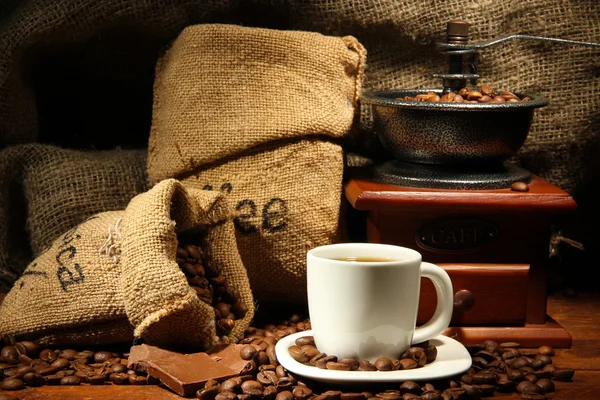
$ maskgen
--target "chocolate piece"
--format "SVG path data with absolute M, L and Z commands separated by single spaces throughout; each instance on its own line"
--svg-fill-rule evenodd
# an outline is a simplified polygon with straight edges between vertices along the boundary
M 210 348 L 207 353 L 212 359 L 229 368 L 235 371 L 239 374 L 244 370 L 249 361 L 245 360 L 241 357 L 241 349 L 245 346 L 242 344 L 219 344 Z
M 180 353 L 162 349 L 158 347 L 144 344 L 132 346 L 129 354 L 127 368 L 137 371 L 146 371 L 148 361 L 171 357 L 181 355 Z
M 209 379 L 221 380 L 236 376 L 240 373 L 213 359 L 206 353 L 195 353 L 193 354 L 178 354 L 177 356 L 157 359 L 153 360 L 146 360 L 147 365 L 146 370 L 149 375 L 159 379 L 162 383 L 181 396 L 187 396 L 193 394 L 198 390 L 204 387 L 204 385 Z

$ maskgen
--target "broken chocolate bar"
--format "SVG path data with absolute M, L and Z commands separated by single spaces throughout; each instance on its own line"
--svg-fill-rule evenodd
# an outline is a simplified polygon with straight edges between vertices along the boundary
M 239 375 L 249 361 L 241 359 L 240 352 L 241 345 L 217 345 L 205 352 L 186 354 L 165 350 L 158 347 L 143 344 L 131 347 L 128 363 L 128 368 L 140 371 L 146 371 L 149 375 L 158 379 L 173 391 L 182 396 L 188 396 L 202 388 L 209 379 L 222 380 Z

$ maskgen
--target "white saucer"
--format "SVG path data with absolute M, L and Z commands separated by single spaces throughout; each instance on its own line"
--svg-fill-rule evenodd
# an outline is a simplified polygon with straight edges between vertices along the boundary
M 313 366 L 305 365 L 293 359 L 288 352 L 288 348 L 295 344 L 295 340 L 303 336 L 311 336 L 313 331 L 303 331 L 285 337 L 279 340 L 276 345 L 276 353 L 279 363 L 289 371 L 313 380 L 330 383 L 375 382 L 392 382 L 430 380 L 450 377 L 465 372 L 471 367 L 472 359 L 466 348 L 462 344 L 451 338 L 441 335 L 429 341 L 430 345 L 436 346 L 437 350 L 436 360 L 422 367 L 409 370 L 391 371 L 341 371 L 321 369 Z

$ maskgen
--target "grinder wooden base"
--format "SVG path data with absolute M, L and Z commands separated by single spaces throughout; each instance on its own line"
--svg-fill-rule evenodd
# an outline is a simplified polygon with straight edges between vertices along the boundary
M 549 248 L 555 225 L 560 226 L 561 218 L 575 210 L 576 204 L 569 194 L 533 174 L 524 191 L 514 191 L 509 188 L 488 190 L 454 190 L 419 188 L 385 184 L 368 179 L 350 179 L 345 186 L 346 198 L 359 215 L 365 218 L 366 242 L 393 244 L 415 249 L 421 253 L 424 261 L 435 263 L 446 269 L 452 280 L 455 293 L 455 309 L 449 334 L 456 335 L 466 343 L 472 344 L 488 339 L 504 342 L 515 341 L 527 346 L 551 345 L 557 347 L 571 347 L 571 338 L 568 332 L 546 314 L 548 268 L 550 264 Z M 418 323 L 423 323 L 432 315 L 435 308 L 435 293 L 429 281 L 423 279 Z
M 570 348 L 572 344 L 572 338 L 569 332 L 561 325 L 549 316 L 547 316 L 547 322 L 543 324 L 526 324 L 522 326 L 459 327 L 451 326 L 443 334 L 459 341 L 465 345 L 471 345 L 480 344 L 486 340 L 494 340 L 499 343 L 516 342 L 525 347 L 538 347 L 542 345 L 546 345 L 558 348 Z

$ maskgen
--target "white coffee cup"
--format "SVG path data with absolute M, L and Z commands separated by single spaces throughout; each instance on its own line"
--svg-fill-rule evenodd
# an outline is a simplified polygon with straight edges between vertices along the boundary
M 449 276 L 441 267 L 423 261 L 420 252 L 399 246 L 370 243 L 343 243 L 317 247 L 307 252 L 307 283 L 309 314 L 312 332 L 316 346 L 321 352 L 341 358 L 351 357 L 372 362 L 383 356 L 396 359 L 413 344 L 424 342 L 442 334 L 450 322 L 453 310 L 453 288 Z M 433 283 L 437 294 L 437 306 L 433 317 L 422 326 L 416 327 L 421 277 L 429 278 Z

